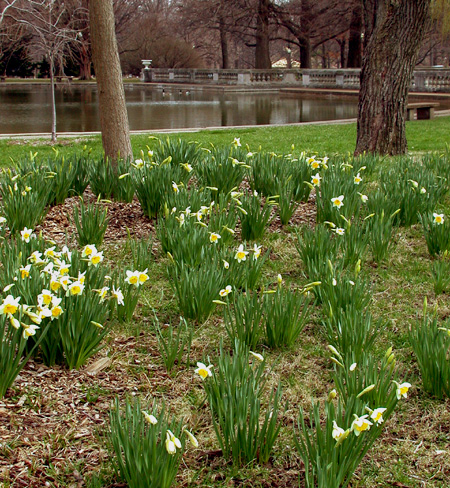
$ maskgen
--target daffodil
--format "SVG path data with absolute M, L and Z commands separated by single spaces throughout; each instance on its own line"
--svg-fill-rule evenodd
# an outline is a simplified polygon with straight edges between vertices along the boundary
M 355 415 L 355 419 L 352 423 L 351 428 L 357 437 L 358 436 L 363 432 L 370 429 L 370 427 L 374 424 L 368 420 L 368 415 L 364 415 L 360 417 L 359 417 Z
M 47 306 L 51 303 L 53 296 L 52 292 L 46 289 L 42 289 L 41 295 L 40 293 L 37 298 L 39 306 Z
M 124 304 L 124 296 L 120 288 L 115 289 L 114 285 L 111 293 L 111 297 L 117 300 L 117 304 L 123 306 Z
M 138 169 L 142 169 L 144 166 L 144 161 L 141 159 L 136 159 L 134 162 L 133 166 Z
M 174 455 L 176 452 L 176 448 L 174 442 L 170 439 L 169 435 L 167 435 L 165 443 L 165 446 L 167 451 L 170 455 Z
M 172 181 L 172 187 L 175 193 L 178 193 L 179 192 L 179 188 L 176 182 L 174 181 Z
M 320 186 L 320 182 L 322 178 L 321 177 L 318 172 L 315 176 L 314 174 L 311 178 L 311 183 L 315 186 Z
M 28 265 L 24 267 L 21 267 L 19 270 L 21 274 L 21 278 L 24 279 L 30 276 L 31 264 Z
M 397 385 L 396 394 L 398 400 L 400 400 L 403 396 L 403 398 L 407 398 L 407 394 L 409 389 L 412 385 L 410 383 L 406 382 L 404 382 L 400 384 L 396 382 L 393 382 Z
M 261 250 L 262 246 L 258 246 L 255 242 L 253 249 L 253 256 L 254 260 L 256 260 L 260 257 L 261 253 Z
M 3 301 L 1 305 L 0 306 L 0 315 L 12 315 L 16 313 L 19 306 L 19 302 L 21 298 L 22 297 L 15 298 L 11 295 L 8 295 Z
M 360 175 L 360 173 L 358 173 L 354 178 L 354 184 L 359 185 L 361 183 L 362 179 Z
M 186 434 L 191 444 L 194 448 L 196 448 L 200 445 L 199 444 L 197 440 L 194 435 L 190 432 L 188 430 L 184 429 L 184 431 Z
M 33 230 L 26 227 L 21 231 L 20 232 L 22 241 L 29 243 L 31 238 L 33 237 Z
M 70 268 L 70 264 L 68 264 L 64 261 L 62 261 L 58 263 L 59 268 L 58 271 L 58 272 L 61 276 L 66 275 L 69 273 Z
M 89 259 L 88 266 L 92 266 L 96 267 L 104 260 L 103 251 L 99 252 L 92 253 L 89 257 Z
M 342 207 L 344 205 L 343 203 L 344 195 L 340 195 L 340 196 L 332 198 L 331 201 L 334 207 L 338 208 L 338 209 Z
M 139 272 L 137 271 L 133 271 L 127 270 L 126 272 L 126 276 L 125 280 L 128 284 L 133 285 L 137 287 L 139 286 Z
M 444 220 L 444 214 L 441 214 L 433 213 L 433 222 L 438 225 L 439 225 L 443 224 Z
M 232 145 L 234 145 L 236 147 L 241 147 L 241 145 L 240 138 L 234 138 L 234 141 L 233 139 Z
M 52 274 L 50 280 L 50 290 L 54 292 L 58 290 L 62 285 L 59 280 L 59 276 L 56 274 Z
M 23 335 L 24 339 L 28 339 L 27 338 L 36 334 L 36 330 L 40 329 L 39 328 L 36 324 L 26 324 L 28 325 L 24 326 Z
M 106 286 L 101 289 L 97 290 L 96 290 L 100 298 L 100 303 L 104 302 L 107 296 L 108 290 L 109 292 L 109 287 Z
M 147 273 L 148 269 L 147 267 L 144 271 L 140 272 L 138 272 L 139 274 L 139 283 L 142 284 L 146 282 L 149 278 L 148 274 Z
M 193 169 L 192 165 L 188 163 L 180 163 L 183 168 L 184 168 L 189 174 Z
M 332 436 L 335 441 L 337 441 L 345 434 L 345 430 L 337 425 L 336 421 L 333 421 L 333 423 Z
M 229 269 L 229 262 L 223 259 L 222 262 L 223 260 L 224 267 L 225 269 Z
M 175 454 L 177 448 L 180 449 L 182 448 L 182 445 L 179 439 L 168 429 L 166 435 L 166 448 L 170 455 L 171 454 Z
M 92 254 L 98 253 L 96 248 L 95 245 L 87 245 L 83 248 L 82 253 L 82 257 L 88 257 Z
M 54 257 L 56 253 L 55 252 L 55 246 L 51 246 L 53 247 L 47 248 L 44 252 L 44 256 L 48 258 L 50 258 Z
M 334 231 L 336 234 L 341 236 L 345 234 L 345 229 L 343 228 L 337 227 Z
M 73 296 L 80 295 L 83 293 L 84 288 L 84 284 L 81 283 L 77 281 L 71 284 L 70 284 L 68 288 L 69 294 Z
M 264 357 L 261 354 L 253 352 L 254 351 L 249 351 L 250 354 L 258 360 L 262 362 L 264 361 Z
M 243 244 L 241 244 L 236 252 L 235 257 L 239 264 L 242 261 L 246 261 L 246 256 L 248 255 L 248 251 L 245 251 L 244 249 Z
M 355 361 L 354 364 L 353 362 L 349 368 L 350 372 L 352 372 L 356 369 L 357 365 L 357 364 Z
M 150 414 L 147 412 L 144 411 L 142 412 L 146 421 L 152 425 L 156 425 L 158 422 L 158 421 L 154 415 Z
M 197 362 L 197 368 L 195 371 L 203 380 L 207 378 L 208 376 L 212 376 L 211 369 L 213 366 L 211 365 L 207 366 L 203 363 L 199 362 Z
M 217 243 L 220 238 L 221 240 L 221 236 L 217 233 L 211 232 L 210 235 L 210 242 L 213 243 Z
M 281 286 L 283 282 L 283 279 L 281 274 L 278 274 L 277 277 L 277 282 L 279 286 Z
M 386 410 L 386 408 L 376 408 L 371 412 L 370 417 L 372 420 L 378 424 L 379 424 L 383 423 L 384 420 L 382 415 Z
M 225 297 L 232 292 L 232 288 L 231 285 L 227 285 L 225 289 L 221 289 L 219 293 L 219 294 L 221 297 Z
M 30 256 L 28 259 L 32 264 L 39 264 L 45 262 L 41 259 L 42 255 L 43 254 L 38 251 L 34 251 Z

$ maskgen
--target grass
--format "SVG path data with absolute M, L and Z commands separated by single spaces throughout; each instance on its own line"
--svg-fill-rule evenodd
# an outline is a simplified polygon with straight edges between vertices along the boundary
M 356 137 L 356 124 L 331 124 L 271 127 L 210 130 L 201 130 L 194 132 L 171 133 L 169 137 L 190 141 L 195 140 L 201 143 L 204 147 L 229 144 L 235 137 L 239 137 L 243 145 L 248 144 L 250 150 L 255 151 L 260 147 L 266 151 L 273 151 L 277 153 L 289 153 L 293 143 L 298 150 L 321 155 L 346 154 L 354 152 Z M 52 156 L 55 148 L 62 156 L 81 152 L 85 145 L 91 149 L 93 156 L 102 157 L 101 136 L 79 137 L 74 139 L 60 137 L 58 142 L 52 146 L 49 141 L 44 139 L 0 140 L 0 166 L 7 166 L 11 164 L 11 160 L 20 161 L 26 153 L 37 152 L 40 157 L 44 158 Z M 412 121 L 406 123 L 407 136 L 409 150 L 414 152 L 441 151 L 445 149 L 448 138 L 448 129 L 450 122 L 450 117 L 440 117 L 432 120 Z M 146 150 L 146 146 L 154 143 L 149 139 L 149 135 L 131 135 L 133 151 L 136 157 L 141 149 Z M 153 134 L 158 137 L 163 138 L 168 137 L 163 134 Z
M 316 306 L 310 321 L 293 349 L 280 351 L 262 351 L 271 368 L 270 383 L 282 382 L 288 408 L 283 417 L 283 426 L 272 457 L 267 465 L 248 467 L 235 472 L 217 452 L 218 448 L 204 402 L 204 392 L 193 371 L 196 362 L 209 357 L 212 363 L 216 361 L 219 337 L 229 344 L 219 308 L 204 324 L 195 325 L 190 370 L 182 364 L 175 367 L 172 375 L 167 374 L 158 350 L 156 335 L 152 325 L 152 309 L 156 309 L 161 325 L 175 318 L 179 314 L 165 271 L 168 260 L 160 251 L 156 240 L 155 257 L 149 268 L 151 278 L 131 323 L 120 326 L 116 324 L 105 348 L 93 360 L 108 356 L 113 360 L 108 368 L 95 374 L 61 369 L 42 369 L 35 362 L 23 372 L 6 399 L 10 418 L 3 421 L 0 414 L 0 453 L 7 457 L 4 464 L 0 457 L 0 486 L 11 487 L 25 485 L 38 488 L 48 482 L 52 486 L 69 487 L 82 479 L 88 488 L 112 486 L 117 482 L 104 448 L 107 414 L 114 396 L 138 395 L 145 400 L 164 398 L 172 412 L 183 417 L 200 442 L 200 449 L 187 452 L 175 485 L 185 488 L 238 486 L 242 487 L 297 486 L 303 469 L 293 445 L 292 430 L 297 420 L 299 407 L 309 409 L 311 398 L 324 400 L 331 388 L 331 366 L 321 325 L 323 308 Z M 369 272 L 373 290 L 372 313 L 389 321 L 389 325 L 378 337 L 376 347 L 380 355 L 389 345 L 393 345 L 402 377 L 414 385 L 407 401 L 403 401 L 386 425 L 382 436 L 365 458 L 354 479 L 352 487 L 399 486 L 437 488 L 448 486 L 450 463 L 447 455 L 450 444 L 450 400 L 438 401 L 423 392 L 416 362 L 408 341 L 408 328 L 421 312 L 423 300 L 427 295 L 430 309 L 437 303 L 440 317 L 449 317 L 448 295 L 434 296 L 430 274 L 431 262 L 419 224 L 409 228 L 400 228 L 396 238 L 397 244 L 387 263 L 377 265 L 368 257 L 361 266 Z M 350 148 L 354 135 L 354 125 L 214 131 L 180 135 L 188 140 L 195 138 L 201 142 L 228 143 L 236 136 L 253 148 L 264 142 L 264 148 L 279 152 L 288 151 L 296 133 L 321 155 L 331 154 L 333 138 Z M 276 281 L 277 273 L 281 273 L 287 286 L 300 286 L 308 282 L 303 275 L 303 266 L 295 247 L 297 226 L 294 218 L 290 225 L 283 228 L 273 225 L 260 243 L 271 252 L 265 268 L 264 281 Z M 410 147 L 414 141 L 423 152 L 433 140 L 420 128 L 427 127 L 436 137 L 445 126 L 444 119 L 408 123 Z M 108 241 L 105 245 L 105 253 L 111 264 L 128 268 L 130 257 L 123 242 Z M 33 459 L 26 474 L 13 468 L 29 458 L 31 452 Z M 296 211 L 297 218 L 315 207 L 312 199 Z M 135 136 L 134 147 L 142 147 L 149 139 L 145 136 Z M 450 214 L 450 202 L 448 196 L 441 202 L 445 215 Z M 14 146 L 18 158 L 29 147 Z M 68 155 L 75 149 L 71 146 L 60 146 Z M 52 154 L 51 148 L 42 145 L 42 150 Z M 395 164 L 395 160 L 387 159 L 385 165 Z

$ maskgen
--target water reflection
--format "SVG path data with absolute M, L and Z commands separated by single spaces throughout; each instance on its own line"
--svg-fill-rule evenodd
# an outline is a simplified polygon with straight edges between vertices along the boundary
M 134 130 L 148 130 L 166 128 L 182 128 L 276 124 L 349 118 L 356 116 L 357 108 L 356 99 L 310 99 L 271 93 L 227 92 L 209 90 L 189 91 L 179 88 L 165 89 L 148 86 L 126 85 L 125 89 L 130 126 Z M 0 133 L 20 133 L 49 132 L 51 127 L 50 89 L 48 85 L 17 85 L 0 86 L 0 110 L 3 115 L 0 119 Z M 73 84 L 58 85 L 56 93 L 57 109 L 57 132 L 84 131 L 92 131 L 99 130 L 99 120 L 96 87 Z

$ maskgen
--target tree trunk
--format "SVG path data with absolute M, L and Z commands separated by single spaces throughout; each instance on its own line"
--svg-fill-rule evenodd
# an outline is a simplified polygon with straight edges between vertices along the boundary
M 310 39 L 308 34 L 303 34 L 298 37 L 299 44 L 300 50 L 300 67 L 306 69 L 311 69 L 311 46 Z
M 98 90 L 100 121 L 103 147 L 106 157 L 115 162 L 119 158 L 127 158 L 132 157 L 132 152 L 129 134 L 129 128 L 121 70 L 116 39 L 113 6 L 112 0 L 89 0 L 90 31 L 93 60 Z
M 356 155 L 366 152 L 395 155 L 407 152 L 405 124 L 407 97 L 416 61 L 418 51 L 429 16 L 430 0 L 363 0 L 365 25 L 365 42 L 361 76 L 361 84 L 358 110 Z
M 222 69 L 230 69 L 229 57 L 228 44 L 227 34 L 223 17 L 220 14 L 219 21 L 219 26 L 220 40 L 222 60 Z
M 50 53 L 49 57 L 50 67 L 51 95 L 51 102 L 52 118 L 51 139 L 52 143 L 57 143 L 56 126 L 56 108 L 55 91 L 55 87 L 54 72 L 55 70 L 53 57 Z
M 361 5 L 358 1 L 353 10 L 349 30 L 348 55 L 347 62 L 347 68 L 357 68 L 361 67 L 362 53 L 362 44 L 361 40 L 362 26 L 362 12 Z
M 271 69 L 271 64 L 269 46 L 269 0 L 259 0 L 257 20 L 256 33 L 255 62 L 255 69 Z

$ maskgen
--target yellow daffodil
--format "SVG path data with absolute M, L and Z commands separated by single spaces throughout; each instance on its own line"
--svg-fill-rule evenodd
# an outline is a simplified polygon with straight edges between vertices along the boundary
M 203 380 L 207 378 L 208 376 L 212 376 L 211 369 L 213 366 L 211 365 L 207 366 L 203 363 L 199 362 L 197 362 L 197 368 L 195 371 Z

